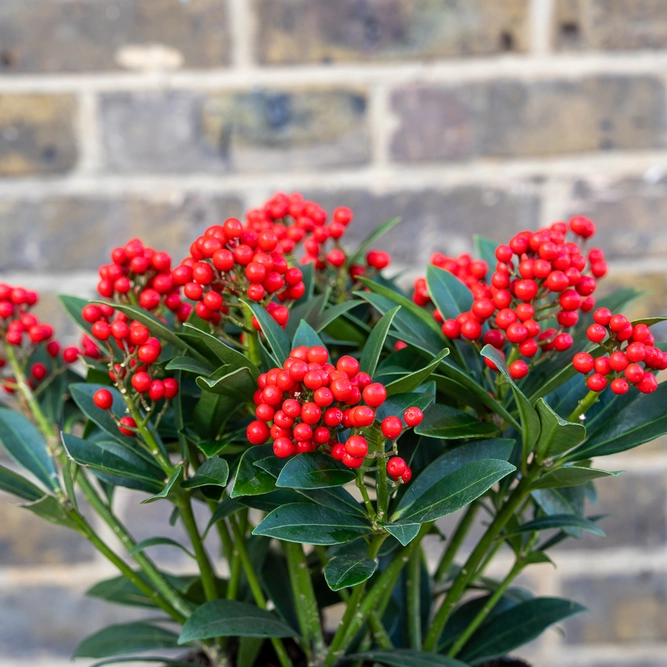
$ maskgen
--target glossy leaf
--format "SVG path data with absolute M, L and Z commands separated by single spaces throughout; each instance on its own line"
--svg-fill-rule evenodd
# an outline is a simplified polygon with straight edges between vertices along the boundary
M 578 528 L 604 537 L 605 533 L 593 522 L 577 515 L 569 514 L 561 514 L 542 517 L 522 524 L 517 529 L 513 530 L 511 534 L 515 534 L 548 530 L 568 528 Z
M 205 461 L 199 468 L 193 477 L 181 483 L 182 488 L 197 488 L 210 485 L 222 487 L 226 487 L 229 476 L 229 467 L 227 461 L 219 457 L 214 457 Z
M 180 485 L 180 481 L 182 480 L 184 473 L 183 465 L 179 464 L 168 480 L 164 488 L 158 493 L 142 501 L 141 504 L 149 504 L 156 501 L 167 498 L 174 488 L 176 486 Z
M 537 637 L 548 627 L 585 610 L 583 606 L 575 602 L 559 598 L 537 598 L 519 604 L 509 610 L 494 617 L 474 634 L 460 655 L 463 660 L 474 665 L 502 656 Z
M 111 410 L 118 419 L 125 416 L 126 405 L 119 391 L 112 387 L 98 384 L 80 383 L 70 385 L 69 390 L 73 399 L 83 414 L 101 429 L 114 439 L 124 443 L 129 447 L 133 446 L 133 439 L 120 433 L 118 427 L 107 411 L 97 407 L 93 400 L 93 395 L 100 389 L 105 389 L 111 392 L 113 398 L 113 402 Z
M 485 261 L 490 269 L 495 266 L 497 260 L 495 254 L 495 250 L 499 244 L 491 239 L 474 233 L 473 237 L 473 241 L 477 257 L 482 260 Z
M 244 305 L 250 310 L 257 319 L 269 345 L 279 363 L 282 364 L 287 358 L 291 350 L 290 341 L 287 334 L 283 330 L 271 316 L 264 307 L 256 303 L 243 301 Z
M 304 489 L 298 490 L 299 494 L 311 501 L 317 504 L 350 514 L 363 517 L 367 516 L 366 510 L 346 489 L 341 486 L 305 490 Z
M 547 472 L 533 485 L 533 489 L 561 488 L 571 486 L 577 486 L 601 477 L 614 476 L 618 476 L 622 471 L 608 471 L 586 467 L 570 466 L 563 466 Z
M 237 500 L 228 496 L 219 502 L 214 511 L 204 532 L 204 538 L 209 530 L 219 521 L 223 520 L 229 516 L 244 508 L 244 505 Z
M 216 394 L 228 396 L 236 398 L 238 402 L 251 399 L 253 394 L 257 387 L 256 383 L 253 379 L 250 369 L 246 367 L 240 368 L 226 374 L 227 367 L 225 367 L 225 374 L 220 377 L 215 377 L 215 375 L 211 378 L 197 377 L 196 382 L 201 389 Z
M 68 515 L 62 503 L 53 496 L 48 495 L 38 500 L 20 505 L 35 514 L 41 518 L 55 524 L 64 526 L 73 529 L 77 529 L 76 525 Z
M 484 438 L 498 434 L 498 428 L 490 422 L 482 422 L 474 416 L 447 405 L 435 404 L 429 407 L 424 414 L 424 419 L 415 429 L 415 433 L 436 438 L 445 439 L 480 438 Z
M 49 453 L 45 439 L 34 424 L 27 417 L 20 413 L 6 408 L 0 408 L 0 442 L 9 456 L 19 465 L 34 475 L 47 489 L 54 490 L 59 489 L 58 476 L 54 461 Z
M 355 517 L 318 505 L 307 503 L 294 503 L 277 508 L 267 515 L 253 531 L 253 535 L 262 535 L 285 541 L 327 546 L 348 541 L 357 537 L 372 532 L 369 524 Z
M 271 445 L 253 446 L 245 452 L 240 460 L 231 494 L 232 498 L 243 496 L 260 495 L 268 493 L 275 490 L 276 486 L 274 477 L 265 471 L 254 465 L 255 462 L 273 455 L 273 449 Z
M 133 606 L 149 608 L 156 608 L 154 600 L 150 598 L 125 576 L 120 575 L 97 583 L 86 592 L 86 596 L 104 600 L 108 602 L 126 606 Z M 195 577 L 179 577 L 163 573 L 163 575 L 176 590 L 184 593 Z M 138 570 L 134 575 L 149 584 L 145 574 Z
M 441 480 L 469 463 L 486 459 L 495 459 L 508 462 L 515 444 L 513 439 L 492 439 L 475 442 L 471 442 L 455 448 L 441 455 L 420 473 L 407 487 L 394 515 L 394 519 L 401 517 L 412 504 Z
M 183 545 L 172 538 L 162 537 L 152 537 L 154 538 L 149 538 L 138 543 L 129 551 L 130 555 L 134 555 L 154 546 L 172 546 L 181 550 L 194 559 L 197 557 Z
M 416 389 L 429 378 L 438 367 L 443 358 L 449 355 L 450 350 L 445 348 L 426 366 L 419 370 L 404 376 L 389 383 L 386 386 L 387 395 L 390 396 L 397 394 L 410 392 Z
M 569 422 L 562 418 L 548 405 L 544 399 L 540 397 L 535 406 L 540 422 L 540 434 L 536 446 L 537 456 L 541 459 L 557 456 L 571 449 L 581 443 L 586 435 L 586 429 L 582 423 Z
M 208 375 L 213 372 L 214 368 L 209 363 L 187 356 L 180 356 L 171 359 L 165 367 L 166 370 L 180 370 L 191 373 L 201 375 Z
M 500 372 L 505 378 L 510 385 L 518 408 L 521 424 L 521 428 L 523 447 L 523 459 L 525 460 L 534 447 L 540 435 L 540 421 L 537 412 L 528 399 L 518 387 L 509 374 L 505 359 L 497 349 L 490 345 L 485 345 L 481 352 L 482 356 L 487 358 L 494 362 Z
M 369 374 L 373 378 L 384 349 L 385 343 L 394 318 L 400 309 L 399 305 L 386 313 L 382 317 L 374 326 L 363 348 L 360 363 L 360 370 Z
M 178 641 L 179 644 L 185 644 L 193 641 L 221 637 L 296 637 L 295 631 L 277 618 L 274 614 L 247 603 L 233 600 L 214 600 L 199 606 L 186 621 Z
M 464 662 L 442 655 L 406 649 L 393 649 L 391 650 L 375 650 L 351 655 L 344 657 L 345 661 L 364 660 L 392 667 L 468 667 Z
M 103 658 L 111 656 L 156 649 L 178 648 L 178 635 L 161 627 L 147 623 L 135 621 L 127 624 L 109 626 L 84 639 L 75 651 L 73 657 Z
M 276 486 L 284 488 L 305 489 L 316 489 L 341 486 L 355 479 L 355 472 L 335 460 L 331 456 L 316 452 L 300 454 L 288 460 L 277 479 Z
M 319 346 L 323 346 L 323 342 L 315 330 L 303 319 L 299 324 L 293 338 L 292 347 L 304 346 L 308 347 Z
M 32 502 L 38 500 L 43 497 L 44 492 L 37 487 L 24 477 L 5 467 L 0 465 L 0 490 L 14 495 L 24 500 Z
M 332 590 L 336 591 L 359 584 L 369 579 L 375 572 L 377 568 L 377 563 L 373 559 L 342 555 L 335 557 L 328 561 L 324 570 L 324 575 L 327 583 Z
M 211 441 L 215 441 L 223 430 L 227 421 L 234 412 L 242 406 L 235 397 L 227 394 L 217 394 L 210 391 L 202 391 L 200 398 L 195 407 L 193 414 L 194 420 L 194 428 L 199 437 L 205 440 Z
M 501 479 L 515 470 L 514 466 L 505 461 L 494 459 L 483 459 L 468 463 L 440 480 L 415 499 L 413 503 L 403 510 L 396 513 L 405 521 L 420 522 L 432 521 L 452 513 L 465 506 L 479 497 Z
M 57 296 L 58 300 L 65 311 L 72 320 L 80 329 L 86 333 L 101 351 L 108 352 L 92 334 L 92 324 L 83 319 L 81 312 L 84 307 L 92 302 L 88 299 L 69 295 L 59 294 Z
M 421 528 L 421 523 L 398 523 L 386 524 L 383 528 L 399 541 L 402 546 L 407 546 L 418 534 Z
M 405 426 L 404 415 L 406 409 L 410 407 L 417 407 L 424 411 L 434 402 L 435 398 L 434 394 L 430 393 L 412 392 L 408 393 L 399 393 L 391 396 L 380 406 L 376 409 L 376 418 L 381 421 L 388 416 L 396 416 L 400 418 Z
M 429 293 L 434 304 L 444 319 L 455 319 L 460 314 L 471 310 L 473 302 L 473 296 L 470 289 L 452 273 L 430 264 L 426 271 L 426 277 Z
M 365 238 L 347 260 L 346 266 L 351 266 L 360 262 L 361 259 L 377 240 L 391 229 L 402 221 L 402 217 L 395 217 L 379 225 Z

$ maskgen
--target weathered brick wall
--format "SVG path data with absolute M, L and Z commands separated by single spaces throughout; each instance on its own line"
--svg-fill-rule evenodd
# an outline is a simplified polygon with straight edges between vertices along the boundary
M 112 247 L 134 235 L 181 256 L 189 240 L 210 224 L 257 203 L 276 189 L 300 189 L 329 205 L 346 204 L 355 208 L 357 238 L 384 219 L 400 214 L 406 221 L 383 241 L 401 266 L 422 266 L 435 248 L 456 253 L 470 248 L 471 231 L 504 240 L 510 233 L 580 212 L 595 218 L 611 264 L 610 284 L 634 284 L 652 291 L 635 312 L 664 313 L 667 278 L 667 168 L 666 127 L 667 4 L 661 0 L 92 0 L 5 0 L 0 3 L 0 270 L 3 279 L 29 284 L 45 293 L 43 313 L 62 323 L 50 293 L 90 293 L 97 268 Z M 606 541 L 585 539 L 560 550 L 558 571 L 543 567 L 531 580 L 541 593 L 570 595 L 590 606 L 591 613 L 567 625 L 564 637 L 553 631 L 530 649 L 536 666 L 658 667 L 667 657 L 667 456 L 661 442 L 604 463 L 628 471 L 619 478 L 601 482 L 598 513 L 608 513 Z M 81 596 L 83 589 L 110 570 L 74 534 L 64 533 L 3 502 L 0 526 L 0 655 L 3 666 L 65 665 L 75 640 L 103 623 L 130 617 L 126 610 L 107 608 Z M 123 511 L 140 535 L 166 523 L 156 504 L 138 512 L 124 500 Z

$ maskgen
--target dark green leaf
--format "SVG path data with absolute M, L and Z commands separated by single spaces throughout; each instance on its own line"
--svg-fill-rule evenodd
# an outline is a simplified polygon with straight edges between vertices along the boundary
M 405 410 L 410 407 L 417 407 L 424 411 L 432 404 L 435 398 L 434 394 L 430 393 L 413 392 L 392 395 L 377 409 L 376 413 L 377 419 L 381 421 L 388 416 L 396 416 L 400 418 L 406 427 L 403 417 Z
M 293 503 L 275 509 L 263 519 L 253 532 L 254 535 L 262 535 L 286 541 L 319 545 L 330 545 L 344 542 L 371 532 L 370 525 L 354 517 L 323 506 L 307 503 Z
M 516 384 L 509 374 L 505 360 L 501 353 L 497 349 L 490 345 L 485 345 L 481 352 L 482 356 L 487 358 L 494 362 L 500 372 L 505 378 L 510 385 L 517 404 L 520 417 L 523 447 L 523 459 L 525 460 L 534 447 L 540 435 L 540 421 L 536 410 Z
M 289 459 L 280 459 L 273 455 L 255 462 L 254 465 L 260 468 L 270 474 L 277 480 L 282 471 L 289 461 Z
M 75 658 L 81 657 L 98 658 L 156 649 L 177 648 L 178 635 L 161 627 L 136 621 L 128 624 L 110 626 L 101 630 L 86 638 L 77 648 L 73 656 Z
M 27 501 L 36 501 L 43 497 L 44 492 L 37 487 L 28 480 L 9 469 L 0 465 L 0 490 L 7 492 Z
M 282 364 L 287 358 L 291 350 L 290 341 L 287 334 L 283 330 L 271 316 L 264 307 L 256 303 L 242 301 L 246 307 L 250 310 L 257 319 L 270 347 L 279 363 Z
M 346 588 L 359 584 L 369 579 L 375 572 L 377 568 L 377 563 L 373 559 L 342 555 L 335 557 L 328 561 L 324 570 L 324 576 L 331 590 L 337 591 Z
M 303 489 L 298 491 L 302 496 L 315 503 L 321 505 L 347 513 L 359 516 L 366 517 L 367 513 L 360 503 L 346 490 L 342 487 L 327 487 L 327 488 L 304 490 Z
M 23 504 L 20 506 L 32 512 L 41 518 L 46 520 L 52 523 L 74 529 L 77 529 L 76 524 L 70 519 L 63 506 L 54 496 L 45 496 L 39 500 Z
M 164 499 L 168 497 L 175 485 L 179 484 L 183 476 L 184 472 L 183 465 L 178 465 L 170 477 L 164 488 L 158 493 L 142 501 L 141 504 L 149 504 L 158 500 Z
M 274 477 L 265 471 L 254 465 L 255 462 L 273 455 L 273 449 L 271 445 L 253 446 L 245 452 L 240 460 L 232 491 L 230 495 L 234 497 L 266 494 L 276 489 Z
M 50 490 L 56 490 L 60 488 L 55 464 L 48 450 L 45 439 L 34 424 L 22 414 L 6 408 L 0 408 L 0 442 L 10 457 L 19 465 L 31 473 Z
M 92 334 L 92 324 L 84 320 L 81 314 L 83 308 L 92 302 L 90 300 L 74 296 L 59 294 L 57 297 L 68 316 L 76 323 L 78 327 L 86 333 L 101 351 L 107 353 L 106 349 Z
M 295 631 L 277 618 L 272 613 L 247 603 L 233 600 L 215 600 L 206 603 L 197 608 L 188 619 L 178 640 L 179 645 L 194 641 L 220 637 L 296 637 Z
M 607 471 L 586 467 L 568 466 L 564 466 L 548 472 L 543 475 L 533 486 L 534 489 L 557 488 L 580 485 L 601 477 L 612 476 L 617 476 L 623 471 Z
M 236 410 L 240 408 L 242 404 L 238 401 L 237 397 L 226 394 L 217 394 L 210 391 L 202 391 L 200 398 L 195 407 L 193 415 L 194 419 L 194 427 L 197 434 L 203 439 L 211 441 L 215 441 L 223 430 L 227 421 Z
M 390 396 L 397 394 L 406 393 L 413 391 L 429 378 L 439 365 L 442 360 L 451 352 L 448 348 L 444 348 L 441 352 L 437 354 L 433 361 L 423 368 L 391 382 L 386 385 L 387 395 Z
M 180 549 L 193 559 L 197 557 L 183 545 L 173 539 L 165 537 L 152 537 L 154 538 L 149 538 L 138 543 L 129 551 L 130 555 L 134 555 L 154 546 L 172 546 Z
M 460 314 L 471 310 L 473 302 L 473 296 L 471 290 L 452 273 L 430 264 L 426 271 L 426 277 L 429 293 L 436 307 L 444 319 L 455 319 Z
M 407 546 L 418 534 L 421 528 L 421 523 L 399 523 L 386 524 L 384 528 L 399 541 L 402 546 Z
M 400 305 L 383 315 L 373 328 L 364 347 L 360 361 L 360 370 L 367 373 L 374 378 L 378 363 L 385 345 L 385 342 L 395 316 L 400 309 Z
M 561 514 L 542 517 L 522 524 L 517 529 L 512 531 L 511 535 L 522 533 L 556 529 L 571 528 L 579 528 L 603 537 L 606 535 L 596 524 L 589 520 L 572 514 Z
M 327 308 L 317 316 L 313 327 L 318 333 L 330 327 L 335 322 L 340 321 L 341 316 L 363 303 L 363 301 L 351 299 L 344 302 Z
M 229 476 L 229 467 L 227 463 L 224 459 L 217 457 L 213 457 L 202 464 L 193 477 L 185 481 L 180 485 L 184 488 L 197 488 L 209 485 L 226 487 Z
M 76 383 L 69 386 L 70 393 L 75 402 L 84 415 L 114 439 L 131 447 L 134 440 L 121 434 L 116 424 L 107 411 L 98 408 L 93 401 L 93 396 L 96 391 L 103 388 L 111 392 L 113 399 L 112 411 L 117 418 L 125 416 L 126 404 L 119 392 L 115 388 L 103 385 L 83 383 Z
M 304 320 L 300 321 L 292 342 L 292 347 L 304 346 L 308 347 L 323 346 L 323 342 L 315 330 Z
M 377 227 L 363 240 L 355 251 L 351 254 L 346 263 L 348 267 L 358 263 L 375 242 L 378 239 L 403 220 L 401 217 L 396 217 L 381 224 Z
M 205 536 L 213 525 L 233 514 L 244 507 L 240 502 L 233 498 L 227 496 L 219 503 L 213 513 L 205 530 L 204 535 Z
M 536 447 L 537 454 L 540 460 L 559 455 L 580 444 L 586 436 L 586 429 L 583 424 L 570 422 L 563 419 L 547 404 L 543 398 L 539 398 L 535 406 L 540 420 L 540 435 Z
M 329 487 L 341 486 L 355 479 L 355 473 L 329 456 L 317 452 L 300 454 L 290 459 L 282 469 L 276 483 L 277 487 L 300 489 L 317 489 Z
M 250 400 L 257 387 L 249 368 L 245 367 L 227 373 L 221 377 L 214 378 L 197 377 L 196 382 L 199 387 L 204 390 L 212 393 L 236 398 L 240 402 L 244 400 Z M 221 371 L 225 372 L 229 367 L 225 367 L 225 371 Z
M 473 237 L 473 241 L 476 253 L 478 258 L 486 262 L 489 268 L 494 267 L 497 261 L 495 254 L 495 251 L 498 245 L 498 243 L 490 239 L 474 233 Z
M 156 608 L 154 600 L 150 598 L 126 577 L 121 575 L 110 579 L 104 580 L 96 584 L 86 592 L 87 596 L 105 600 L 112 603 L 129 606 L 136 606 L 150 608 Z M 166 579 L 180 592 L 184 593 L 194 579 L 193 577 L 178 577 L 163 573 Z M 136 571 L 135 576 L 149 583 L 144 574 Z
M 446 656 L 413 650 L 403 649 L 394 649 L 390 650 L 378 650 L 355 654 L 345 657 L 344 661 L 363 660 L 378 663 L 392 667 L 467 667 L 466 664 L 460 661 Z
M 498 434 L 498 428 L 490 422 L 481 422 L 478 418 L 450 406 L 439 404 L 433 404 L 426 410 L 422 423 L 415 428 L 415 433 L 422 435 L 443 439 L 484 438 Z
M 208 375 L 213 372 L 214 368 L 210 364 L 188 356 L 180 356 L 174 358 L 169 361 L 165 368 L 167 370 L 180 370 L 200 375 Z

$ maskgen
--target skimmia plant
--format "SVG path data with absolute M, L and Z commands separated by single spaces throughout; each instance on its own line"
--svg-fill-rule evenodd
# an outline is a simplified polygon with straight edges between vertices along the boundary
M 329 213 L 298 194 L 278 194 L 245 217 L 206 229 L 180 264 L 135 240 L 113 250 L 110 263 L 100 268 L 99 300 L 61 296 L 62 305 L 84 332 L 80 346 L 61 349 L 51 328 L 31 314 L 38 295 L 20 287 L 0 285 L 0 364 L 5 397 L 0 413 L 0 442 L 16 466 L 0 468 L 0 486 L 31 512 L 82 535 L 119 570 L 115 578 L 96 584 L 88 593 L 111 603 L 148 608 L 147 620 L 109 627 L 82 641 L 74 655 L 110 663 L 138 660 L 185 666 L 193 657 L 213 667 L 375 665 L 402 667 L 482 665 L 510 653 L 552 625 L 583 610 L 575 601 L 534 596 L 514 582 L 526 567 L 549 562 L 553 546 L 589 531 L 600 535 L 599 517 L 585 515 L 586 500 L 595 500 L 594 479 L 617 474 L 591 465 L 605 456 L 627 450 L 667 433 L 666 385 L 655 378 L 667 365 L 667 347 L 656 342 L 650 328 L 663 317 L 631 322 L 621 312 L 638 294 L 630 288 L 594 302 L 595 285 L 607 270 L 602 251 L 587 246 L 596 226 L 583 216 L 517 235 L 502 245 L 476 238 L 477 259 L 437 254 L 410 292 L 382 273 L 391 258 L 371 245 L 398 220 L 385 223 L 352 253 L 341 242 L 354 215 L 344 206 Z M 137 543 L 117 515 L 116 487 L 128 488 L 136 515 L 145 503 L 171 504 L 170 522 L 182 524 L 187 540 L 176 542 L 157 524 L 152 537 Z M 182 549 L 193 558 L 191 568 L 167 572 L 156 565 L 150 551 L 157 546 Z M 500 580 L 489 576 L 489 565 L 500 551 L 508 572 Z M 440 519 L 459 510 L 457 525 L 445 535 Z M 211 549 L 212 534 L 218 533 L 221 553 Z M 93 527 L 101 521 L 111 528 L 100 535 Z

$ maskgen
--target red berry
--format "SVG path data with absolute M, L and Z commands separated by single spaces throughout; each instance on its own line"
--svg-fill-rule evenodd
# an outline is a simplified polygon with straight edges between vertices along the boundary
M 566 311 L 574 311 L 580 308 L 582 301 L 581 295 L 576 291 L 572 289 L 569 289 L 561 293 L 559 300 L 560 306 Z
M 539 347 L 537 343 L 534 338 L 530 338 L 525 341 L 519 345 L 519 351 L 523 356 L 530 357 L 534 356 L 538 351 Z
M 627 381 L 620 377 L 615 379 L 611 383 L 610 387 L 613 393 L 621 395 L 627 393 L 629 389 L 629 385 Z
M 607 380 L 605 376 L 597 373 L 593 373 L 587 380 L 587 385 L 590 390 L 596 392 L 600 392 L 604 390 L 607 385 Z
M 81 312 L 83 319 L 87 322 L 92 324 L 98 321 L 102 317 L 102 313 L 98 305 L 90 304 L 83 307 Z
M 650 373 L 646 373 L 642 381 L 637 384 L 637 389 L 642 393 L 648 394 L 654 392 L 658 388 L 658 384 L 656 379 L 654 375 Z
M 565 273 L 556 269 L 550 273 L 547 278 L 545 283 L 548 289 L 554 292 L 562 292 L 569 287 L 569 279 Z
M 460 326 L 456 319 L 450 319 L 443 322 L 442 327 L 442 332 L 447 338 L 454 339 L 458 338 L 460 334 Z
M 165 393 L 165 388 L 164 383 L 160 380 L 153 380 L 150 385 L 148 392 L 148 396 L 152 401 L 156 401 L 160 400 L 164 397 Z
M 301 409 L 301 418 L 304 423 L 309 424 L 313 424 L 317 423 L 320 419 L 322 414 L 321 408 L 317 404 L 313 402 L 308 402 L 303 405 Z
M 137 352 L 138 359 L 146 364 L 151 364 L 155 362 L 160 355 L 161 351 L 161 346 L 152 344 L 145 344 L 140 346 Z
M 496 324 L 500 329 L 505 330 L 512 324 L 516 322 L 518 318 L 517 317 L 516 312 L 508 308 L 505 308 L 500 310 L 496 316 L 495 320 Z
M 324 416 L 324 423 L 328 426 L 333 428 L 341 424 L 343 420 L 343 412 L 338 408 L 330 408 L 325 411 Z
M 387 416 L 382 422 L 381 429 L 384 436 L 389 439 L 397 439 L 401 434 L 403 429 L 403 425 L 400 419 L 395 416 Z
M 537 283 L 531 279 L 524 279 L 516 282 L 513 287 L 514 293 L 517 298 L 523 301 L 531 301 L 537 295 L 538 289 Z
M 577 372 L 585 374 L 589 373 L 594 367 L 594 358 L 589 354 L 584 352 L 580 352 L 575 354 L 573 360 L 573 366 Z
M 92 325 L 91 331 L 92 335 L 99 340 L 107 340 L 111 335 L 111 329 L 108 323 L 102 320 L 99 320 Z
M 249 442 L 254 445 L 260 445 L 266 443 L 270 436 L 270 429 L 263 421 L 255 420 L 248 425 L 246 431 L 246 435 Z
M 596 359 L 594 363 L 594 368 L 596 373 L 607 376 L 612 371 L 609 358 L 607 356 L 603 356 Z
M 611 331 L 617 333 L 622 331 L 627 327 L 628 321 L 626 317 L 620 314 L 617 314 L 612 316 L 609 323 L 609 327 Z
M 79 355 L 79 349 L 73 346 L 67 346 L 63 351 L 63 360 L 67 363 L 73 363 L 77 360 Z
M 281 458 L 287 458 L 295 453 L 295 448 L 292 442 L 289 438 L 285 437 L 279 437 L 274 441 L 273 446 L 273 451 L 276 457 Z
M 644 344 L 639 342 L 634 342 L 629 344 L 625 351 L 628 358 L 631 362 L 638 362 L 643 361 L 646 355 L 646 348 Z
M 625 376 L 629 382 L 635 384 L 639 383 L 643 380 L 646 373 L 642 366 L 636 363 L 632 363 L 628 365 L 625 371 Z
M 588 327 L 587 331 L 587 335 L 588 339 L 592 342 L 598 343 L 604 340 L 607 334 L 605 327 L 599 324 L 593 324 Z
M 407 468 L 405 460 L 400 457 L 392 457 L 387 463 L 387 472 L 392 478 L 397 479 L 403 475 Z
M 355 458 L 364 458 L 368 452 L 368 444 L 364 436 L 354 435 L 349 437 L 345 445 L 345 449 L 348 455 Z
M 385 387 L 380 383 L 372 383 L 364 388 L 362 394 L 363 398 L 367 405 L 373 407 L 377 407 L 383 404 L 387 397 L 387 393 Z
M 143 371 L 141 371 L 134 374 L 132 378 L 131 383 L 133 387 L 137 392 L 141 393 L 145 393 L 150 388 L 151 380 L 149 374 Z
M 523 342 L 528 336 L 528 329 L 522 324 L 518 322 L 515 322 L 508 327 L 506 331 L 507 338 L 511 343 L 515 344 L 519 344 Z
M 510 376 L 514 379 L 520 379 L 524 377 L 528 374 L 529 370 L 528 364 L 522 360 L 516 360 L 510 364 L 509 368 L 509 372 Z
M 477 320 L 473 319 L 469 319 L 462 323 L 460 327 L 460 332 L 463 336 L 469 340 L 476 340 L 480 337 L 482 333 L 482 329 L 480 324 Z
M 312 439 L 312 427 L 308 424 L 304 423 L 300 423 L 295 426 L 293 430 L 294 438 L 299 441 L 306 441 Z
M 323 364 L 327 362 L 328 358 L 328 352 L 325 347 L 319 346 L 311 347 L 307 354 L 308 362 L 313 363 Z
M 108 410 L 112 407 L 113 403 L 113 397 L 110 391 L 106 389 L 99 389 L 94 393 L 93 398 L 95 405 L 99 408 L 103 410 Z
M 375 412 L 370 406 L 356 406 L 351 413 L 351 418 L 353 422 L 357 427 L 362 428 L 372 425 L 375 420 Z
M 345 373 L 350 378 L 356 376 L 360 369 L 359 361 L 350 356 L 346 355 L 341 357 L 338 361 L 336 365 L 336 369 L 341 372 Z
M 560 333 L 555 336 L 552 342 L 553 347 L 558 351 L 564 351 L 568 349 L 572 346 L 573 342 L 573 338 L 570 334 L 566 333 Z
M 119 430 L 123 435 L 130 436 L 136 435 L 133 429 L 136 429 L 137 424 L 133 418 L 129 416 L 124 416 L 119 421 Z
M 33 365 L 31 369 L 31 373 L 33 377 L 36 381 L 40 381 L 44 379 L 48 372 L 47 367 L 42 363 L 38 362 Z
M 360 468 L 363 465 L 364 459 L 363 457 L 353 457 L 345 451 L 342 456 L 342 461 L 345 466 L 352 469 Z
M 593 318 L 594 322 L 603 326 L 608 326 L 612 317 L 612 313 L 609 309 L 605 308 L 599 308 L 594 311 Z
M 615 351 L 610 355 L 609 360 L 609 364 L 611 369 L 616 372 L 621 372 L 625 370 L 628 366 L 629 362 L 628 358 L 624 352 L 620 351 Z
M 409 427 L 413 427 L 418 425 L 422 422 L 423 418 L 423 413 L 418 407 L 414 406 L 407 409 L 404 413 L 404 421 Z
M 338 461 L 341 461 L 343 457 L 346 453 L 345 449 L 345 445 L 341 443 L 337 443 L 332 447 L 331 452 L 332 458 Z
M 403 483 L 407 483 L 411 480 L 412 476 L 412 472 L 410 468 L 406 468 L 405 472 L 401 475 L 401 479 Z

